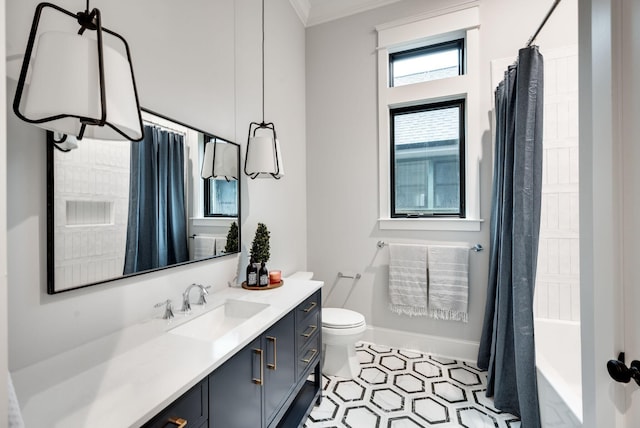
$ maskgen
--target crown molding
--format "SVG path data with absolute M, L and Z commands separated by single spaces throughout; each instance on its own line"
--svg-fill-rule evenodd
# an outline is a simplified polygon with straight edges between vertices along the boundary
M 293 8 L 296 12 L 302 24 L 306 27 L 309 19 L 311 8 L 311 4 L 309 0 L 289 0 Z
M 312 6 L 309 17 L 306 24 L 307 27 L 317 25 L 349 16 L 394 3 L 402 0 L 324 0 L 320 1 L 316 0 L 311 2 Z
M 402 0 L 289 0 L 290 4 L 296 12 L 300 20 L 305 27 L 313 26 L 380 7 L 397 2 Z

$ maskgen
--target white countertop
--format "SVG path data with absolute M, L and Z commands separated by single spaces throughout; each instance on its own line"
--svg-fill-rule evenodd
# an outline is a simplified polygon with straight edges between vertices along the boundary
M 12 373 L 14 383 L 27 428 L 52 427 L 74 428 L 79 427 L 139 427 L 208 375 L 243 347 L 322 286 L 323 282 L 285 278 L 283 287 L 270 290 L 250 291 L 239 288 L 230 288 L 210 294 L 205 309 L 195 309 L 188 317 L 178 314 L 170 324 L 165 320 L 155 319 L 132 326 L 113 334 Z M 267 308 L 215 341 L 208 342 L 168 333 L 167 331 L 215 307 L 217 303 L 229 298 L 269 304 Z

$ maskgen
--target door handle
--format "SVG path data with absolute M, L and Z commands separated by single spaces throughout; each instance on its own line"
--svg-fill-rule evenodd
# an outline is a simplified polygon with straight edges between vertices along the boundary
M 628 368 L 625 363 L 625 355 L 623 351 L 619 355 L 617 360 L 609 360 L 607 363 L 607 369 L 610 375 L 615 381 L 623 383 L 629 383 L 632 378 L 634 379 L 636 383 L 640 386 L 640 361 L 633 360 Z
M 276 337 L 271 336 L 267 336 L 266 338 L 267 340 L 272 342 L 273 344 L 273 357 L 274 355 L 273 363 L 267 363 L 267 367 L 272 370 L 277 370 L 277 341 Z

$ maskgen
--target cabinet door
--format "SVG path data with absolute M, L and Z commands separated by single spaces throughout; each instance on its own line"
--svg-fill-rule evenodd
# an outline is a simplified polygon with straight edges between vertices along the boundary
M 289 397 L 295 386 L 296 381 L 295 374 L 296 367 L 295 356 L 294 313 L 290 312 L 263 334 L 265 351 L 265 414 L 266 426 L 269 426 Z
M 264 350 L 261 346 L 261 339 L 257 338 L 211 374 L 209 382 L 210 386 L 209 403 L 210 415 L 209 419 L 211 428 L 258 428 L 262 426 L 261 389 L 264 382 Z
M 187 392 L 150 421 L 145 424 L 142 428 L 164 428 L 175 427 L 180 425 L 178 421 L 186 421 L 189 426 L 197 427 L 205 425 L 208 417 L 208 385 L 207 378 Z

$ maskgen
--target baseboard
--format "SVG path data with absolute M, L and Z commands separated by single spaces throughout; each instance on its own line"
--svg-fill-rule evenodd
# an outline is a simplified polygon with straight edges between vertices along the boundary
M 428 335 L 384 328 L 372 326 L 368 326 L 363 336 L 362 340 L 368 342 L 391 347 L 418 351 L 458 360 L 468 361 L 474 363 L 477 359 L 479 343 L 475 342 Z

